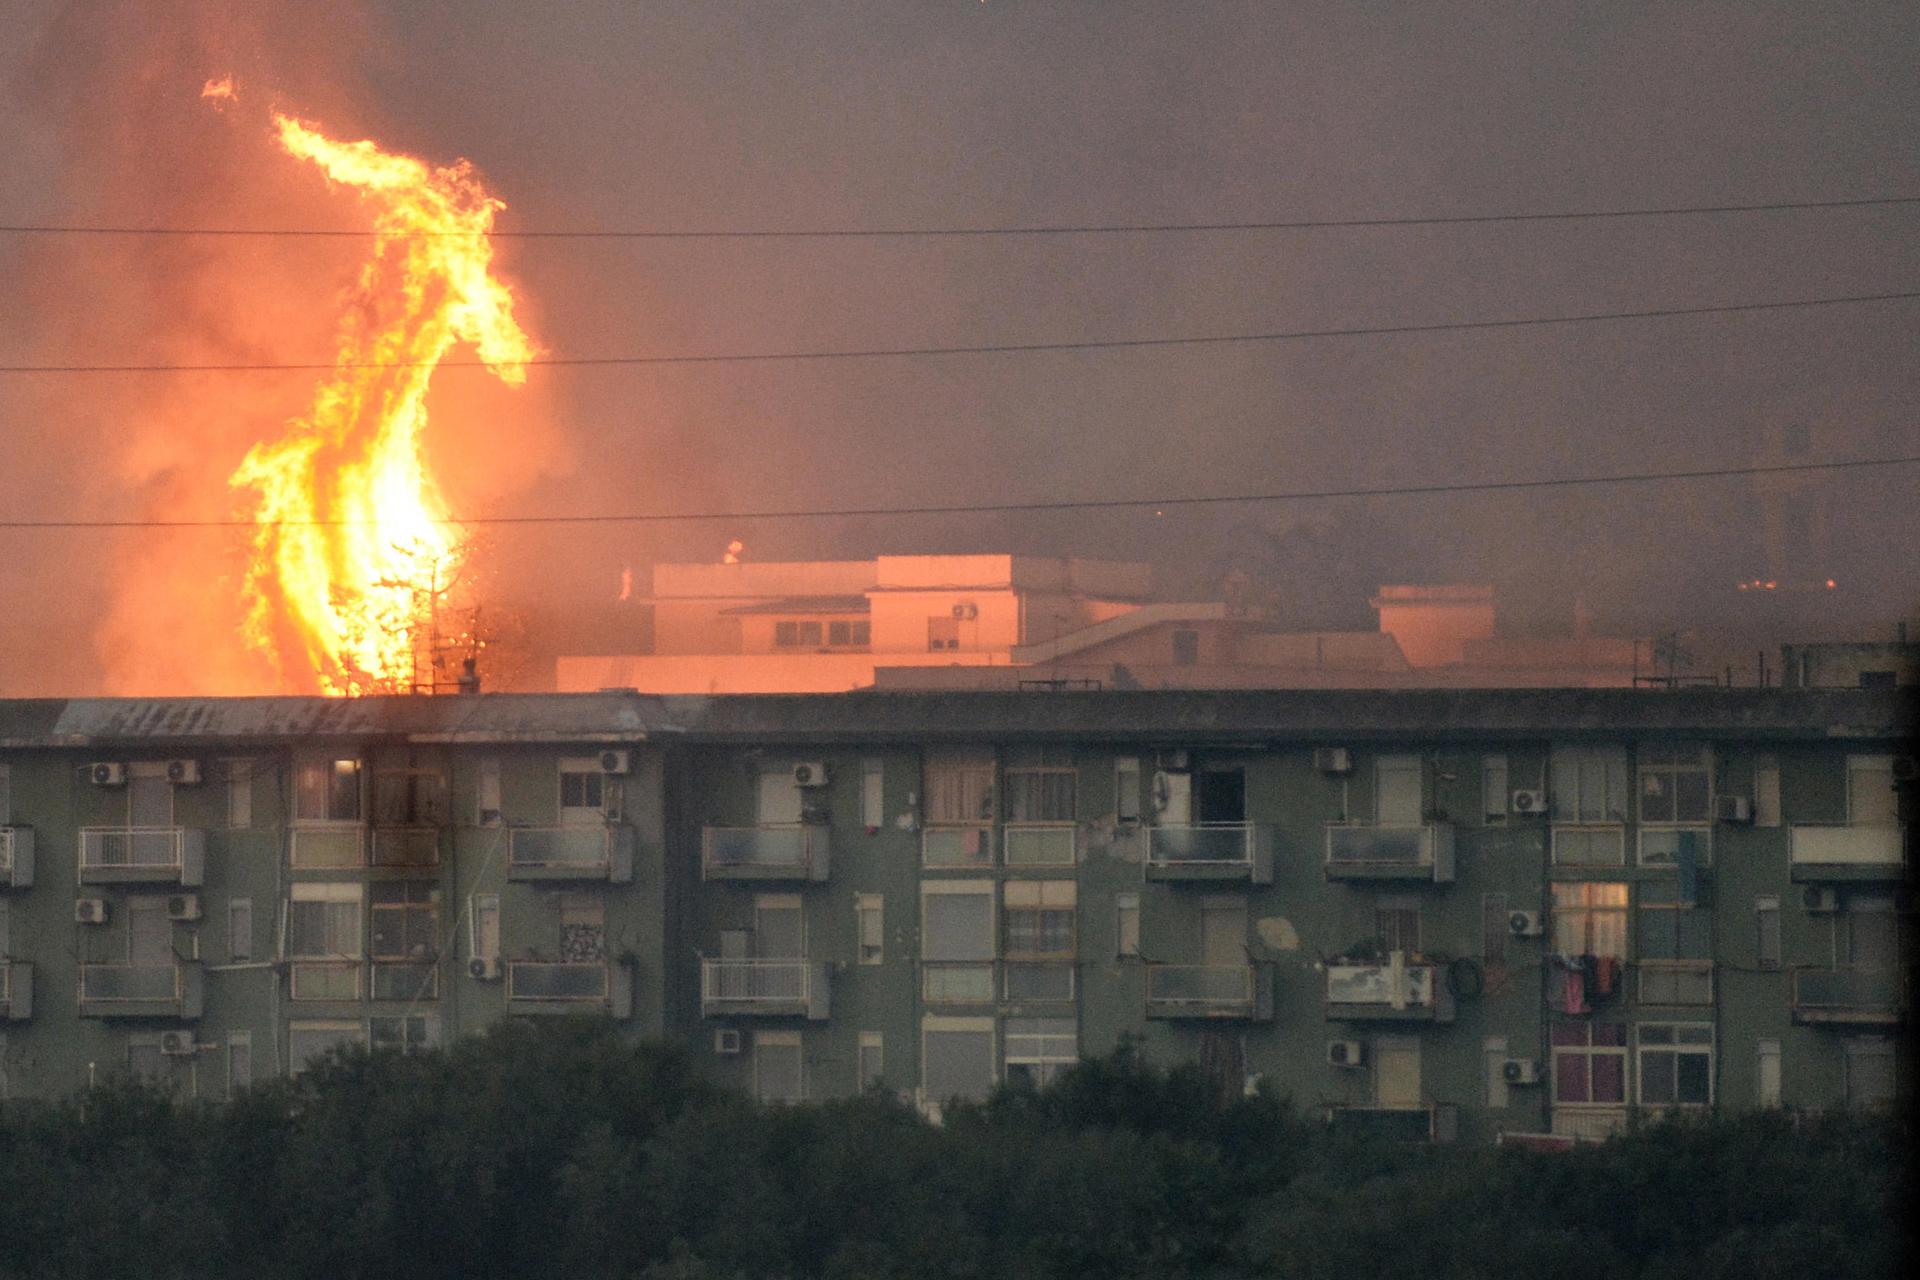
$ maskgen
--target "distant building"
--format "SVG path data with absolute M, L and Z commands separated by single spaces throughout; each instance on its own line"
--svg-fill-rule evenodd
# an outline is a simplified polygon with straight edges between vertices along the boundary
M 1781 683 L 1789 688 L 1887 688 L 1920 684 L 1920 645 L 1902 639 L 1889 642 L 1874 642 L 1786 644 L 1782 646 Z

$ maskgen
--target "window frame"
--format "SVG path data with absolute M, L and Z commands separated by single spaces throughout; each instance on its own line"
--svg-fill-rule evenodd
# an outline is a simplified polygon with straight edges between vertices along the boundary
M 768 1030 L 756 1029 L 751 1032 L 750 1072 L 754 1100 L 762 1105 L 804 1103 L 808 1097 L 806 1061 L 802 1033 L 794 1030 Z M 792 1051 L 795 1090 L 791 1096 L 769 1097 L 763 1081 L 763 1050 Z
M 300 752 L 295 755 L 293 779 L 293 826 L 316 830 L 346 830 L 365 826 L 368 807 L 368 764 L 362 757 L 341 755 L 331 752 Z M 302 812 L 305 801 L 302 792 L 302 770 L 317 765 L 337 773 L 345 764 L 351 764 L 355 779 L 355 808 L 354 817 L 332 817 L 332 792 L 330 787 L 325 790 L 327 816 L 313 817 Z
M 1622 950 L 1614 957 L 1623 963 L 1632 961 L 1633 905 L 1632 882 L 1607 880 L 1583 881 L 1550 881 L 1549 929 L 1552 946 L 1557 955 L 1610 955 L 1614 953 L 1591 950 L 1588 945 L 1574 950 L 1560 946 L 1563 922 L 1586 918 L 1589 924 L 1583 931 L 1585 942 L 1591 943 L 1594 923 L 1600 914 L 1617 915 Z M 1574 903 L 1563 902 L 1563 891 L 1568 894 L 1578 891 L 1582 897 L 1592 898 L 1596 889 L 1620 889 L 1620 903 L 1583 901 Z
M 1616 1110 L 1629 1105 L 1634 1092 L 1630 1080 L 1630 1040 L 1625 1023 L 1603 1022 L 1582 1019 L 1551 1022 L 1548 1037 L 1550 1104 L 1553 1108 Z M 1561 1097 L 1563 1058 L 1579 1058 L 1583 1061 L 1587 1098 L 1567 1101 Z M 1596 1074 L 1593 1063 L 1602 1057 L 1617 1064 L 1620 1095 L 1617 1099 L 1598 1099 L 1594 1097 Z M 1619 1036 L 1618 1044 L 1596 1044 L 1595 1031 L 1605 1029 L 1610 1035 L 1617 1031 Z M 1561 1042 L 1560 1036 L 1574 1029 L 1583 1033 L 1585 1042 L 1576 1045 Z
M 885 940 L 884 909 L 884 894 L 861 893 L 855 895 L 856 930 L 855 935 L 857 963 L 864 966 L 880 965 L 884 963 Z
M 1000 1024 L 999 1079 L 1010 1084 L 1016 1080 L 1016 1068 L 1033 1068 L 1030 1082 L 1036 1089 L 1048 1086 L 1064 1071 L 1078 1064 L 1080 1058 L 1078 1021 L 1073 1015 L 1039 1017 L 1007 1017 Z M 1071 1041 L 1063 1051 L 1061 1040 Z M 1035 1029 L 1045 1023 L 1051 1030 Z
M 1675 1109 L 1709 1108 L 1714 1105 L 1716 1090 L 1716 1040 L 1713 1022 L 1687 1021 L 1636 1022 L 1634 1029 L 1634 1093 L 1636 1105 L 1646 1108 Z M 1675 1098 L 1671 1101 L 1647 1098 L 1647 1062 L 1649 1057 L 1674 1056 L 1673 1075 Z M 1681 1060 L 1684 1056 L 1705 1058 L 1706 1098 L 1699 1100 L 1681 1100 Z M 1672 1032 L 1672 1042 L 1647 1042 L 1648 1032 Z M 1679 1036 L 1684 1032 L 1704 1033 L 1705 1041 L 1682 1041 Z
M 1077 958 L 1079 935 L 1078 882 L 1073 880 L 1022 879 L 1002 881 L 998 958 L 1023 962 L 1071 962 Z M 1031 932 L 1035 946 L 1028 948 L 1016 947 L 1014 936 L 1016 921 L 1033 916 Z M 1064 941 L 1059 940 L 1061 920 L 1049 918 L 1065 916 Z M 1040 945 L 1053 940 L 1059 944 L 1051 947 Z

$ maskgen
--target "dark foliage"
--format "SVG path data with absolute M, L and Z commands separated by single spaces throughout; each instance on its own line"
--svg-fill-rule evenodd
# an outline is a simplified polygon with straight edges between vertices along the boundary
M 1391 1146 L 1335 1135 L 1267 1095 L 1225 1101 L 1197 1069 L 1153 1070 L 1128 1049 L 1081 1066 L 1044 1091 L 1006 1089 L 982 1106 L 954 1106 L 939 1129 L 883 1096 L 771 1109 L 701 1083 L 676 1050 L 625 1044 L 610 1026 L 581 1021 L 501 1027 L 444 1052 L 407 1057 L 350 1053 L 226 1105 L 179 1105 L 134 1084 L 107 1086 L 58 1104 L 9 1104 L 0 1115 L 0 1274 L 25 1277 L 244 1275 L 279 1280 L 388 1274 L 427 1278 L 568 1275 L 704 1280 L 793 1276 L 838 1280 L 940 1277 L 1467 1277 L 1536 1274 L 1601 1279 L 1900 1275 L 1906 1129 L 1893 1120 L 1775 1113 L 1654 1125 L 1619 1141 L 1566 1154 Z

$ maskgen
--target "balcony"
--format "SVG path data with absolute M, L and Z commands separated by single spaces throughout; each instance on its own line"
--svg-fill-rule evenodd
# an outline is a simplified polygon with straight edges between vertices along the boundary
M 973 869 L 993 866 L 993 833 L 990 825 L 981 825 L 928 827 L 922 831 L 923 866 L 930 868 L 956 868 Z
M 79 837 L 80 858 L 79 879 L 82 884 L 162 882 L 195 888 L 203 883 L 205 852 L 205 832 L 197 829 L 174 827 L 82 827 Z
M 817 824 L 782 824 L 739 827 L 709 826 L 703 829 L 702 850 L 703 879 L 711 880 L 764 881 L 825 881 L 830 868 L 830 828 Z
M 368 828 L 354 823 L 335 823 L 324 825 L 297 825 L 290 831 L 290 866 L 300 870 L 319 870 L 359 868 L 367 863 Z
M 1905 875 L 1902 826 L 1795 826 L 1789 828 L 1790 879 L 1794 882 L 1864 882 L 1901 880 Z
M 1389 826 L 1328 824 L 1325 829 L 1325 872 L 1327 880 L 1366 881 L 1388 880 L 1450 883 L 1455 879 L 1454 834 L 1451 824 L 1433 823 L 1415 826 Z
M 508 879 L 514 881 L 545 881 L 590 880 L 627 884 L 633 877 L 633 828 L 606 824 L 602 826 L 561 826 L 515 827 L 508 829 Z
M 1071 866 L 1077 864 L 1079 831 L 1077 823 L 1037 822 L 1007 822 L 1002 831 L 1004 865 L 1011 867 L 1034 867 Z
M 559 1014 L 598 1009 L 619 1020 L 632 1017 L 633 987 L 630 967 L 605 961 L 581 962 L 555 962 L 512 960 L 507 963 L 506 994 L 509 1011 L 518 1014 Z
M 1334 1130 L 1381 1140 L 1415 1143 L 1451 1143 L 1457 1138 L 1457 1108 L 1451 1104 L 1430 1104 L 1425 1106 L 1404 1108 L 1334 1106 L 1329 1108 L 1328 1121 Z
M 1253 823 L 1202 823 L 1178 825 L 1149 826 L 1146 877 L 1154 880 L 1240 881 L 1263 884 L 1272 882 L 1271 856 Z
M 1147 964 L 1146 1015 L 1149 1019 L 1270 1021 L 1273 1015 L 1272 966 L 1265 964 L 1220 965 L 1152 964 Z
M 29 962 L 0 960 L 0 1021 L 23 1021 L 31 1018 L 33 1011 L 33 966 Z
M 113 1018 L 154 1018 L 196 1020 L 201 1017 L 204 1000 L 204 976 L 201 963 L 183 961 L 163 964 L 106 964 L 84 963 L 80 965 L 79 1014 L 84 1017 Z
M 432 868 L 440 865 L 443 826 L 413 824 L 409 825 L 377 825 L 371 830 L 370 864 L 375 867 L 404 868 Z
M 1326 970 L 1327 989 L 1325 1015 L 1328 1020 L 1353 1021 L 1452 1022 L 1455 1008 L 1445 975 L 1437 964 L 1406 964 L 1403 952 L 1394 952 L 1386 964 L 1332 964 Z
M 995 966 L 992 961 L 960 962 L 923 961 L 921 965 L 921 996 L 924 1003 L 973 1005 L 993 1003 L 995 998 Z
M 830 1015 L 829 974 L 827 962 L 796 958 L 735 960 L 709 959 L 702 960 L 702 1012 L 705 1017 L 738 1016 L 799 1017 L 822 1021 Z M 988 991 L 991 996 L 991 969 L 988 965 Z
M 1903 973 L 1897 969 L 1873 969 L 1797 967 L 1791 971 L 1790 1005 L 1793 1022 L 1803 1024 L 1829 1024 L 1845 1026 L 1895 1026 L 1904 1021 L 1906 1004 Z
M 34 841 L 32 827 L 0 827 L 0 889 L 32 887 L 34 875 Z
M 289 999 L 298 1002 L 325 1001 L 356 1002 L 361 996 L 361 961 L 349 958 L 324 959 L 294 959 L 289 962 Z

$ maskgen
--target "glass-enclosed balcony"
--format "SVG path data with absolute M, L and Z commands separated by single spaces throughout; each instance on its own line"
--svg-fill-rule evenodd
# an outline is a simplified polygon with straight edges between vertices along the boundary
M 930 868 L 980 868 L 993 866 L 993 830 L 989 824 L 956 826 L 929 826 L 922 830 L 922 849 L 923 865 Z
M 0 889 L 32 887 L 35 866 L 33 830 L 28 827 L 0 826 Z
M 320 1001 L 354 1002 L 360 998 L 362 962 L 355 958 L 292 959 L 289 963 L 289 1000 L 301 1002 Z
M 702 857 L 703 875 L 707 880 L 812 881 L 827 880 L 830 868 L 830 828 L 823 825 L 795 823 L 748 826 L 709 826 L 703 829 Z
M 1894 1026 L 1904 1021 L 1906 1006 L 1904 974 L 1896 969 L 1797 967 L 1791 971 L 1790 1009 L 1794 1022 Z
M 22 1021 L 31 1018 L 33 1010 L 33 965 L 24 961 L 0 960 L 0 1021 Z
M 1264 964 L 1210 965 L 1148 963 L 1146 967 L 1146 1017 L 1160 1019 L 1270 1020 L 1272 1016 L 1272 966 Z
M 193 828 L 145 826 L 141 827 L 82 827 L 79 836 L 79 878 L 81 883 L 115 883 L 150 882 L 196 887 L 204 880 L 205 832 Z
M 1069 822 L 1007 822 L 1002 830 L 1004 864 L 1009 867 L 1073 866 L 1078 860 L 1078 824 Z
M 1905 876 L 1904 828 L 1897 826 L 1837 826 L 1797 825 L 1789 828 L 1790 879 L 1801 883 L 1899 880 Z
M 441 860 L 441 845 L 445 828 L 431 825 L 376 825 L 371 831 L 370 860 L 373 867 L 426 868 L 438 866 Z
M 921 994 L 924 1004 L 992 1004 L 995 997 L 995 964 L 990 961 L 973 962 L 921 962 Z
M 632 880 L 634 832 L 631 827 L 616 825 L 509 827 L 508 831 L 508 879 L 519 881 L 560 880 L 597 880 L 624 884 Z
M 1334 964 L 1327 966 L 1325 1016 L 1330 1020 L 1361 1021 L 1452 1021 L 1454 1008 L 1445 973 L 1436 965 L 1407 963 L 1398 951 L 1384 964 Z
M 79 1014 L 84 1017 L 132 1017 L 192 1020 L 201 1017 L 204 995 L 203 969 L 198 962 L 179 962 L 160 964 L 84 963 L 80 965 Z
M 818 1021 L 829 1017 L 829 983 L 827 963 L 803 958 L 784 959 L 706 959 L 702 961 L 702 1010 L 705 1017 L 732 1016 L 800 1017 Z
M 1198 823 L 1194 824 L 1158 825 L 1147 828 L 1148 842 L 1146 871 L 1148 878 L 1163 880 L 1231 880 L 1265 883 L 1271 882 L 1271 859 L 1258 827 L 1250 823 Z
M 1451 824 L 1433 823 L 1410 826 L 1328 824 L 1325 829 L 1325 874 L 1328 880 L 1394 880 L 1448 883 L 1454 879 L 1454 833 Z
M 632 1016 L 632 975 L 629 966 L 608 961 L 558 962 L 509 960 L 506 967 L 506 996 L 511 1013 L 563 1013 L 586 1009 L 602 1009 L 620 1020 Z

